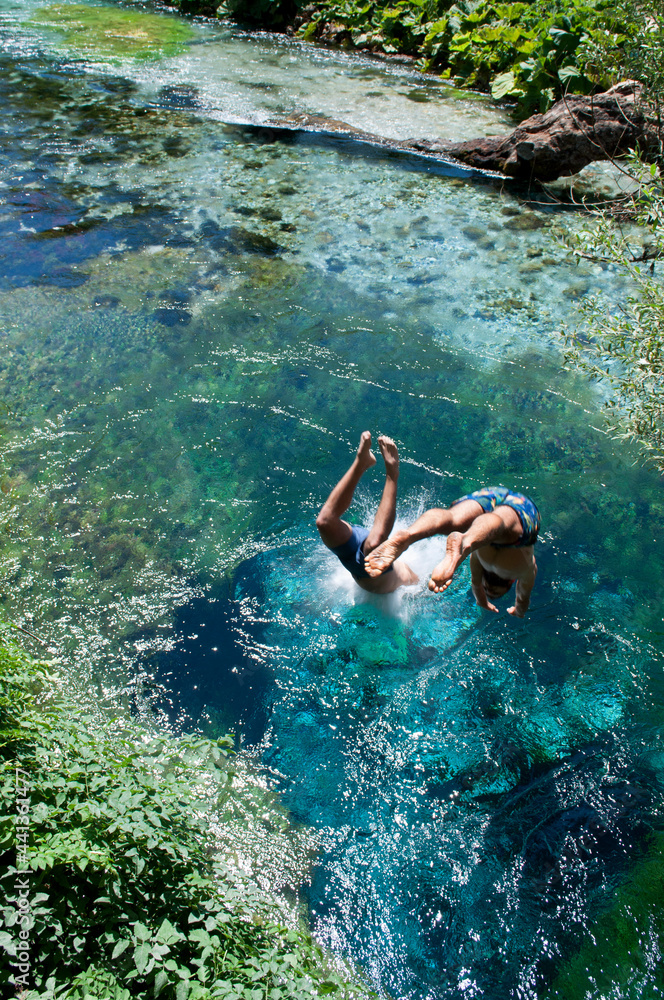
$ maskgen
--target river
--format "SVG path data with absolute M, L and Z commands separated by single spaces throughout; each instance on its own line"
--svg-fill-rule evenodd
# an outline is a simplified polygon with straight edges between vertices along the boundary
M 157 7 L 0 1 L 0 85 L 3 101 L 0 410 L 2 614 L 41 636 L 67 667 L 68 682 L 112 707 L 151 703 L 156 715 L 218 735 L 232 728 L 242 749 L 265 773 L 295 822 L 315 830 L 320 852 L 306 896 L 318 940 L 358 962 L 382 993 L 405 999 L 544 997 L 593 954 L 603 963 L 601 928 L 657 849 L 662 810 L 662 480 L 605 433 L 600 392 L 562 366 L 561 327 L 575 324 L 583 296 L 603 291 L 619 302 L 629 291 L 612 268 L 569 264 L 556 238 L 580 220 L 563 207 L 529 201 L 525 192 L 420 159 L 254 127 L 292 112 L 319 113 L 386 136 L 464 138 L 507 128 L 502 111 L 396 64 L 203 21 L 189 25 Z M 526 620 L 482 612 L 473 604 L 466 567 L 444 597 L 426 591 L 426 574 L 440 557 L 441 541 L 420 542 L 411 555 L 422 584 L 383 599 L 361 593 L 317 539 L 315 513 L 347 466 L 363 429 L 394 436 L 402 453 L 398 524 L 479 486 L 501 482 L 531 495 L 542 512 L 537 584 Z M 647 996 L 658 980 L 659 947 L 647 919 L 622 915 L 643 957 L 627 996 Z M 381 462 L 363 480 L 350 513 L 359 524 L 372 517 L 381 488 Z M 118 9 L 135 15 L 136 56 L 104 32 L 105 18 Z

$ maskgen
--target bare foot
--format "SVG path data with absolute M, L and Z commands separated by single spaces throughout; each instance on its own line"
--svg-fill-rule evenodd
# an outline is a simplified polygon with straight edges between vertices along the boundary
M 449 534 L 447 541 L 447 552 L 445 558 L 433 569 L 428 586 L 430 590 L 436 593 L 442 593 L 448 588 L 452 581 L 454 573 L 462 560 L 461 549 L 462 533 L 457 531 Z
M 409 546 L 409 537 L 406 531 L 395 532 L 392 537 L 375 548 L 365 559 L 365 568 L 370 577 L 376 577 L 382 574 Z
M 378 441 L 380 450 L 385 462 L 387 476 L 397 480 L 399 472 L 399 460 L 397 447 L 393 439 L 384 435 L 380 435 Z
M 357 460 L 364 471 L 376 464 L 376 458 L 371 448 L 371 433 L 368 431 L 364 431 L 361 436 L 359 445 L 357 451 Z

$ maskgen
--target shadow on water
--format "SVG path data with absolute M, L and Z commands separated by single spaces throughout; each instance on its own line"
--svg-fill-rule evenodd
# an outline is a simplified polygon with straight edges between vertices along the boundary
M 234 585 L 226 583 L 212 589 L 202 597 L 196 597 L 180 609 L 174 624 L 175 645 L 170 651 L 158 653 L 151 661 L 150 668 L 157 688 L 167 692 L 159 707 L 186 728 L 199 726 L 216 737 L 233 733 L 239 743 L 251 746 L 260 742 L 266 730 L 274 678 L 263 650 L 263 622 L 258 614 L 243 614 L 241 620 L 238 612 L 239 602 L 234 596 Z M 260 606 L 260 581 L 255 572 L 257 560 L 249 560 L 240 570 L 243 588 L 242 604 Z

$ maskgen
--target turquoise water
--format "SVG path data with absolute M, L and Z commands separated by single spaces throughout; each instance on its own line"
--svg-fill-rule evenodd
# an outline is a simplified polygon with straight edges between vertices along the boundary
M 216 733 L 235 728 L 243 753 L 260 765 L 295 820 L 315 830 L 319 858 L 306 896 L 320 940 L 359 962 L 383 992 L 400 997 L 544 997 L 591 940 L 626 880 L 652 852 L 662 805 L 662 481 L 603 431 L 600 394 L 563 369 L 558 331 L 585 295 L 603 289 L 617 301 L 627 290 L 612 271 L 567 264 L 554 236 L 577 219 L 494 184 L 477 182 L 415 161 L 294 135 L 290 141 L 242 125 L 297 111 L 320 112 L 387 135 L 472 135 L 501 128 L 502 115 L 479 99 L 462 99 L 402 68 L 201 23 L 182 53 L 142 63 L 79 52 L 29 16 L 43 4 L 1 2 L 0 76 L 3 103 L 0 399 L 3 614 L 39 635 L 67 666 L 71 685 L 93 690 L 109 705 L 150 702 Z M 442 548 L 434 539 L 411 550 L 422 585 L 381 600 L 361 593 L 316 538 L 314 515 L 348 463 L 363 429 L 395 436 L 402 456 L 399 523 L 482 484 L 501 481 L 534 497 L 543 514 L 538 580 L 527 620 L 484 614 L 472 603 L 466 570 L 444 597 L 428 595 L 424 581 Z M 643 961 L 630 987 L 615 985 L 615 996 L 652 996 L 659 981 L 657 949 L 636 921 Z M 363 480 L 350 514 L 361 524 L 372 517 L 381 488 L 380 462 Z

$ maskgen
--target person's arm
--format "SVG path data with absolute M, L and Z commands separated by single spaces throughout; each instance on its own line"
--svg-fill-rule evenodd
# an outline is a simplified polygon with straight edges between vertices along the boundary
M 522 578 L 517 579 L 515 603 L 513 607 L 507 609 L 509 614 L 520 618 L 524 617 L 529 607 L 531 594 L 537 573 L 537 566 L 533 556 L 531 572 L 530 572 Z
M 483 585 L 482 566 L 478 557 L 475 552 L 472 552 L 469 559 L 471 574 L 471 585 L 473 594 L 478 605 L 483 609 L 498 612 L 499 609 L 488 601 Z

